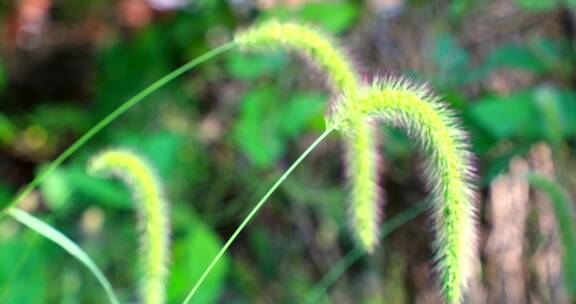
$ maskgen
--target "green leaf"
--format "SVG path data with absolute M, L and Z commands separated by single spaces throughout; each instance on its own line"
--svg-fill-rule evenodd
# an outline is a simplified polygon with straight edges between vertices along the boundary
M 242 100 L 239 119 L 234 126 L 234 139 L 240 149 L 250 160 L 253 164 L 261 168 L 269 167 L 284 153 L 288 139 L 294 138 L 315 118 L 322 117 L 322 107 L 325 96 L 316 92 L 299 93 L 287 100 L 282 100 L 282 96 L 276 87 L 264 87 L 250 91 Z
M 106 180 L 88 175 L 83 167 L 73 165 L 69 165 L 71 166 L 58 168 L 48 175 L 45 180 L 40 186 L 41 192 L 49 206 L 54 209 L 58 208 L 64 205 L 72 199 L 77 199 L 80 197 L 85 197 L 97 204 L 111 207 L 125 209 L 132 208 L 134 203 L 130 193 L 124 186 L 117 182 Z
M 313 2 L 296 7 L 279 7 L 273 8 L 264 12 L 264 18 L 270 20 L 270 19 L 281 20 L 297 20 L 313 24 L 321 27 L 326 30 L 331 32 L 340 33 L 351 27 L 356 21 L 359 15 L 360 10 L 358 4 L 347 2 L 333 2 L 329 3 Z
M 0 265 L 0 299 L 3 304 L 19 304 L 23 303 L 32 304 L 41 304 L 45 303 L 49 285 L 48 280 L 47 266 L 51 263 L 45 254 L 40 250 L 31 251 L 26 258 L 21 257 L 23 253 L 28 251 L 31 239 L 29 234 L 23 234 L 19 233 L 14 237 L 6 238 L 6 236 L 1 236 Z M 17 273 L 14 272 L 16 264 L 19 267 Z M 4 226 L 1 228 L 8 228 Z
M 57 244 L 89 269 L 103 287 L 111 303 L 116 304 L 120 304 L 114 292 L 109 281 L 90 257 L 77 245 L 63 234 L 44 222 L 25 212 L 16 208 L 8 208 L 8 214 L 13 218 L 24 225 L 33 230 L 47 239 Z
M 234 138 L 240 149 L 250 160 L 254 164 L 259 167 L 266 167 L 275 162 L 284 151 L 285 145 L 280 139 L 277 132 L 279 123 L 279 114 L 278 109 L 273 106 L 279 95 L 276 89 L 268 88 L 262 88 L 251 91 L 242 99 L 240 117 L 234 127 Z
M 569 90 L 563 90 L 552 87 L 540 87 L 534 89 L 519 91 L 507 96 L 494 96 L 484 98 L 474 103 L 468 110 L 471 118 L 476 125 L 485 130 L 496 139 L 516 137 L 516 138 L 532 140 L 545 139 L 557 141 L 564 137 L 576 134 L 576 106 L 573 102 L 576 98 L 576 92 Z
M 547 70 L 547 66 L 532 50 L 525 45 L 521 45 L 516 43 L 508 43 L 499 46 L 495 49 L 487 56 L 486 63 L 490 68 L 512 67 L 527 70 L 536 73 L 542 73 Z
M 15 137 L 16 133 L 16 129 L 14 125 L 12 123 L 7 117 L 0 113 L 0 143 L 7 144 L 11 144 Z
M 92 115 L 84 107 L 64 104 L 60 105 L 48 104 L 43 104 L 35 108 L 32 117 L 33 122 L 43 127 L 52 133 L 59 134 L 69 131 L 73 131 L 75 133 L 79 133 L 88 129 L 92 124 Z
M 488 97 L 474 103 L 474 105 L 470 108 L 471 116 L 476 122 L 480 126 L 484 128 L 496 138 L 504 138 L 516 136 L 536 138 L 540 128 L 533 122 L 538 119 L 538 114 L 532 103 L 532 91 L 527 91 L 518 93 L 508 96 L 502 96 Z
M 73 191 L 66 170 L 61 168 L 58 168 L 51 173 L 40 186 L 40 190 L 46 202 L 52 209 L 56 209 L 62 206 L 69 200 L 71 196 Z
M 246 80 L 250 80 L 272 72 L 277 71 L 286 66 L 288 58 L 285 54 L 279 53 L 268 53 L 248 54 L 236 52 L 232 52 L 227 56 L 226 67 L 229 74 L 238 79 Z
M 436 39 L 435 43 L 436 43 L 434 51 L 431 54 L 431 58 L 434 63 L 442 70 L 451 70 L 459 68 L 466 66 L 469 60 L 469 54 L 467 50 L 461 46 L 457 40 L 453 36 L 444 33 L 439 35 Z
M 518 6 L 527 10 L 536 11 L 549 11 L 554 9 L 558 6 L 558 2 L 554 0 L 515 0 L 515 1 Z
M 538 75 L 542 74 L 551 73 L 566 77 L 572 74 L 572 68 L 569 61 L 571 56 L 569 45 L 565 40 L 559 39 L 538 38 L 526 43 L 504 43 L 496 47 L 486 58 L 481 68 L 485 74 L 495 69 L 500 69 L 504 67 L 518 69 L 528 71 Z
M 306 126 L 309 123 L 315 118 L 323 118 L 323 110 L 326 99 L 326 96 L 320 93 L 314 92 L 297 94 L 288 101 L 283 108 L 282 115 L 280 118 L 280 128 L 283 134 L 288 137 L 293 137 L 299 134 Z
M 119 182 L 115 182 L 87 175 L 84 169 L 85 168 L 73 166 L 67 170 L 67 176 L 70 182 L 74 187 L 76 195 L 81 195 L 93 200 L 97 204 L 110 207 L 124 209 L 128 209 L 134 207 L 134 201 L 130 193 L 126 187 Z
M 181 238 L 175 238 L 173 248 L 173 265 L 168 287 L 168 298 L 170 303 L 178 303 L 184 299 L 189 291 L 191 285 L 199 279 L 205 269 L 211 261 L 217 254 L 222 246 L 222 243 L 217 234 L 196 216 L 192 215 L 188 211 L 179 213 L 181 218 L 174 219 L 177 225 L 180 222 L 186 222 L 179 225 L 186 227 L 185 235 Z M 194 303 L 217 303 L 229 268 L 228 256 L 223 256 L 221 260 L 216 264 L 206 279 L 201 287 L 194 296 Z
M 114 139 L 115 146 L 127 148 L 127 149 L 137 151 L 136 153 L 142 156 L 154 165 L 154 169 L 164 178 L 169 178 L 176 164 L 177 153 L 182 145 L 184 140 L 183 136 L 163 130 L 158 132 L 150 133 L 144 136 L 139 132 L 134 132 L 130 131 L 130 133 L 119 132 Z

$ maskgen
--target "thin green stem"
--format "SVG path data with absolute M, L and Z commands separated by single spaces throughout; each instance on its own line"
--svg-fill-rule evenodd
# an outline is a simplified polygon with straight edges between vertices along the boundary
M 108 125 L 121 115 L 143 100 L 145 98 L 171 81 L 200 64 L 208 60 L 237 46 L 237 42 L 228 42 L 192 60 L 175 70 L 158 80 L 128 100 L 94 126 L 68 148 L 64 152 L 48 165 L 46 169 L 32 180 L 29 184 L 25 186 L 13 200 L 7 205 L 3 211 L 4 215 L 6 209 L 15 205 L 28 195 L 38 186 L 43 182 L 46 177 L 50 174 L 87 142 Z
M 337 262 L 327 274 L 323 276 L 321 280 L 314 286 L 304 299 L 303 302 L 309 304 L 314 303 L 318 303 L 326 293 L 329 287 L 333 285 L 342 275 L 345 271 L 355 263 L 360 258 L 365 255 L 365 250 L 360 245 L 356 245 L 353 249 L 348 252 L 342 259 Z M 381 225 L 381 238 L 384 238 L 391 233 L 400 227 L 413 219 L 422 213 L 428 205 L 426 202 L 421 202 L 410 207 Z
M 196 283 L 193 288 L 185 299 L 183 303 L 184 304 L 190 303 L 189 302 L 213 268 L 221 258 L 245 227 L 262 207 L 269 198 L 274 192 L 298 166 L 334 129 L 332 126 L 325 131 L 313 142 L 283 174 L 255 206 L 246 217 L 214 258 Z

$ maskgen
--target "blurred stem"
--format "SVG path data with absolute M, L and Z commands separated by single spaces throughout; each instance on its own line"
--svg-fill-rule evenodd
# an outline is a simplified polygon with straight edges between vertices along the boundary
M 213 268 L 238 236 L 274 192 L 286 179 L 299 165 L 332 131 L 334 131 L 333 126 L 322 133 L 297 159 L 282 175 L 276 182 L 267 192 L 246 217 L 214 258 L 196 283 L 193 288 L 185 299 L 183 304 L 188 304 L 196 292 Z
M 360 246 L 357 245 L 351 250 L 340 260 L 332 268 L 312 289 L 306 296 L 303 301 L 305 303 L 318 303 L 326 293 L 329 287 L 333 285 L 342 275 L 346 270 L 350 267 L 365 254 L 365 250 Z M 381 229 L 381 238 L 384 238 L 391 233 L 400 227 L 413 219 L 422 213 L 428 205 L 426 202 L 421 202 L 410 207 L 404 211 L 382 224 Z
M 237 43 L 232 41 L 215 48 L 192 60 L 158 80 L 128 100 L 94 126 L 70 146 L 27 185 L 19 193 L 16 197 L 5 206 L 2 212 L 2 219 L 6 214 L 6 209 L 15 205 L 28 195 L 38 186 L 43 182 L 46 177 L 56 169 L 88 141 L 117 118 L 147 97 L 171 81 L 200 64 L 208 60 L 237 46 Z

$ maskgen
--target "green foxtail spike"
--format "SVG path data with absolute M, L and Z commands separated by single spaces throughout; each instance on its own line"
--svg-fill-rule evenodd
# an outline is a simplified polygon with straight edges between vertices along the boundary
M 137 203 L 136 208 L 139 214 L 139 226 L 142 231 L 141 246 L 143 256 L 142 261 L 143 276 L 140 291 L 141 300 L 147 304 L 160 304 L 165 303 L 165 286 L 168 273 L 169 247 L 169 233 L 168 204 L 164 198 L 159 181 L 150 166 L 143 159 L 131 152 L 123 150 L 109 150 L 99 154 L 92 159 L 89 165 L 89 172 L 94 174 L 111 173 L 119 177 L 127 184 L 131 186 Z
M 343 102 L 341 107 L 336 111 L 331 124 L 346 133 L 350 127 L 348 121 L 363 116 L 370 116 L 403 129 L 418 142 L 427 155 L 427 166 L 425 172 L 429 186 L 432 192 L 437 267 L 441 274 L 441 280 L 446 303 L 459 303 L 462 299 L 462 291 L 471 273 L 471 266 L 475 250 L 476 239 L 475 228 L 475 206 L 472 165 L 466 135 L 459 126 L 452 113 L 437 98 L 433 96 L 423 87 L 416 87 L 403 80 L 388 79 L 388 80 L 376 82 L 372 88 L 367 88 L 354 104 Z
M 252 28 L 237 35 L 234 41 L 243 49 L 264 49 L 273 47 L 290 49 L 302 54 L 324 71 L 330 85 L 337 94 L 347 96 L 343 101 L 354 102 L 362 84 L 358 79 L 359 74 L 353 67 L 344 51 L 340 50 L 327 36 L 310 27 L 294 23 L 283 23 L 272 21 Z M 365 250 L 371 252 L 379 240 L 380 202 L 378 172 L 377 143 L 375 133 L 375 127 L 366 117 L 358 117 L 349 122 L 351 132 L 346 133 L 344 142 L 346 149 L 347 176 L 351 187 L 351 200 L 349 209 L 352 219 L 352 229 L 356 237 Z

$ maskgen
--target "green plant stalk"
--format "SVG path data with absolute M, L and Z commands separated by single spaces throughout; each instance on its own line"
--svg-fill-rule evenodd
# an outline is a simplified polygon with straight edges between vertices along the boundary
M 94 175 L 107 175 L 112 174 L 121 178 L 126 184 L 130 186 L 137 202 L 136 209 L 139 215 L 138 219 L 139 227 L 142 231 L 140 242 L 142 257 L 141 261 L 143 274 L 140 289 L 140 297 L 143 302 L 149 304 L 160 304 L 165 303 L 166 280 L 168 275 L 169 243 L 170 226 L 168 212 L 168 203 L 164 198 L 160 181 L 154 173 L 150 165 L 143 159 L 132 152 L 118 149 L 104 151 L 92 158 L 88 166 L 88 171 Z
M 283 23 L 272 21 L 252 28 L 237 35 L 234 39 L 242 49 L 267 49 L 278 47 L 296 51 L 308 58 L 324 71 L 329 83 L 335 92 L 346 97 L 338 100 L 350 103 L 352 108 L 362 84 L 358 77 L 360 75 L 349 61 L 344 51 L 338 48 L 335 43 L 325 35 L 307 26 L 289 22 Z M 378 227 L 380 219 L 380 191 L 378 177 L 378 164 L 375 126 L 364 117 L 359 117 L 348 122 L 350 132 L 344 133 L 346 152 L 345 157 L 347 165 L 346 169 L 351 191 L 349 207 L 349 212 L 351 216 L 351 226 L 357 240 L 367 252 L 373 251 L 378 239 Z
M 550 180 L 541 176 L 534 174 L 529 174 L 527 178 L 529 182 L 547 194 L 552 203 L 559 230 L 564 251 L 563 255 L 564 259 L 564 275 L 565 285 L 568 295 L 572 300 L 576 299 L 576 228 L 574 222 L 574 215 L 573 204 L 566 193 L 556 184 Z
M 103 129 L 124 113 L 140 102 L 148 96 L 168 83 L 191 69 L 208 60 L 237 46 L 236 42 L 229 42 L 209 51 L 185 64 L 152 84 L 125 102 L 99 122 L 82 136 L 47 166 L 45 170 L 34 178 L 30 183 L 25 186 L 13 200 L 9 202 L 6 208 L 14 206 L 30 193 L 44 181 L 46 177 L 50 174 L 79 149 Z M 5 208 L 2 213 L 5 214 Z
M 314 303 L 318 303 L 326 293 L 329 287 L 333 285 L 342 275 L 350 267 L 366 253 L 361 246 L 356 246 L 351 250 L 331 268 L 329 272 L 324 275 L 318 283 L 314 285 L 310 292 L 304 298 L 303 302 L 309 304 Z M 380 228 L 381 240 L 394 231 L 423 213 L 429 205 L 427 202 L 421 202 L 410 207 L 383 223 Z
M 341 103 L 344 107 L 337 109 L 331 124 L 341 131 L 348 132 L 349 124 L 345 121 L 366 116 L 374 117 L 401 128 L 418 141 L 423 149 L 429 155 L 425 172 L 433 198 L 435 241 L 437 266 L 441 274 L 441 279 L 445 301 L 451 303 L 459 303 L 462 298 L 462 291 L 471 273 L 476 240 L 474 218 L 475 211 L 472 167 L 465 133 L 460 129 L 452 113 L 443 106 L 438 99 L 432 96 L 423 88 L 413 86 L 402 80 L 389 79 L 382 82 L 377 82 L 373 88 L 367 88 L 359 98 L 357 104 L 350 108 L 350 103 Z
M 262 207 L 274 192 L 311 152 L 335 129 L 331 128 L 327 128 L 297 159 L 281 176 L 267 192 L 249 213 L 220 250 L 210 263 L 183 302 L 183 304 L 189 303 L 192 298 L 204 281 L 212 269 L 217 263 L 242 231 Z
M 110 283 L 102 272 L 90 257 L 78 246 L 71 240 L 63 234 L 49 225 L 29 214 L 17 208 L 10 208 L 6 210 L 7 214 L 17 221 L 51 241 L 58 245 L 83 264 L 91 271 L 104 289 L 109 299 L 112 304 L 119 304 L 119 301 L 112 288 Z

